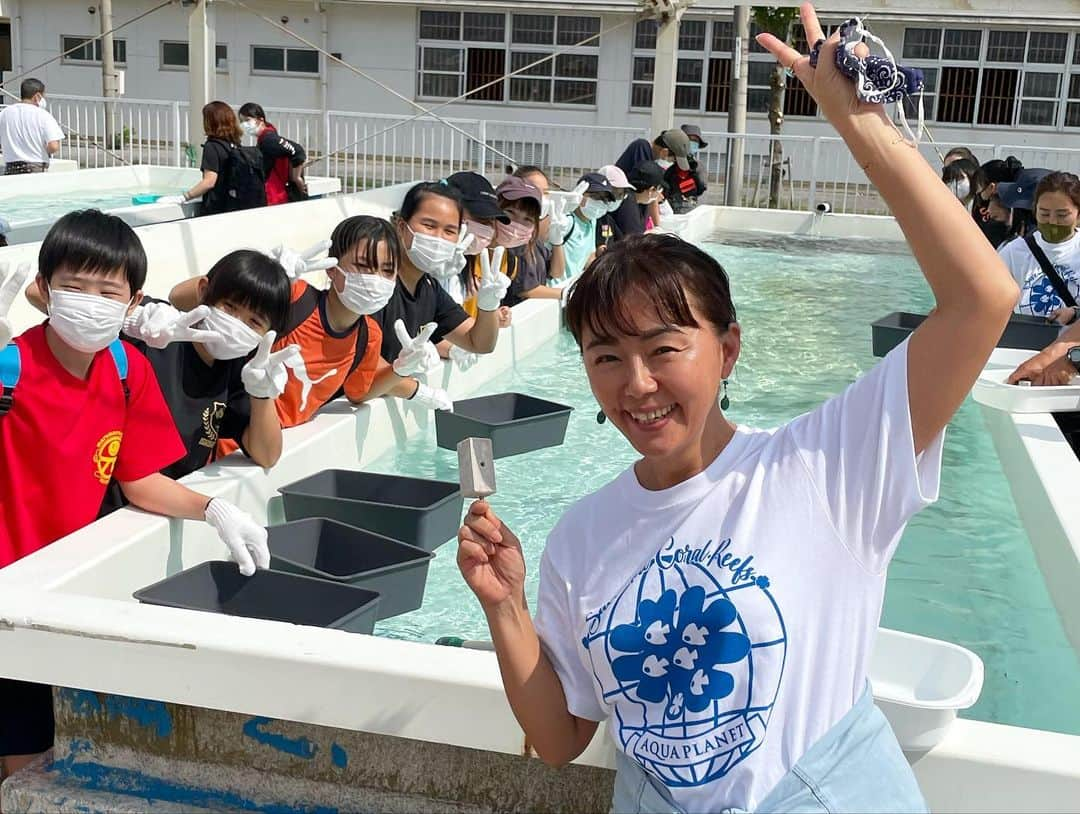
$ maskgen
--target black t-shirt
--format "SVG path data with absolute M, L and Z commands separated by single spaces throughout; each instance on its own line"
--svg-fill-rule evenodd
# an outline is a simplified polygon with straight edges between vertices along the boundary
M 598 221 L 597 238 L 597 246 L 605 245 L 608 241 L 615 242 L 627 236 L 645 233 L 645 218 L 647 207 L 637 203 L 634 194 L 628 194 L 616 211 L 605 216 Z
M 414 294 L 410 294 L 403 282 L 399 279 L 393 296 L 388 304 L 373 317 L 382 329 L 382 344 L 381 355 L 387 362 L 393 362 L 400 352 L 401 347 L 393 327 L 396 320 L 402 319 L 410 335 L 415 337 L 421 325 L 434 321 L 438 326 L 430 341 L 438 343 L 470 317 L 430 275 L 425 274 L 418 283 Z
M 501 304 L 505 306 L 513 307 L 524 300 L 523 294 L 538 287 L 546 286 L 549 276 L 549 269 L 551 254 L 551 248 L 538 242 L 532 261 L 530 261 L 527 247 L 512 248 L 507 250 L 507 255 L 515 260 L 517 272 L 511 280 L 511 284 Z
M 224 204 L 225 191 L 228 181 L 226 177 L 229 157 L 229 148 L 225 142 L 217 139 L 208 139 L 203 146 L 203 154 L 200 169 L 204 171 L 211 171 L 216 173 L 218 177 L 214 188 L 205 193 L 202 200 L 201 209 L 201 215 L 217 214 L 226 211 Z

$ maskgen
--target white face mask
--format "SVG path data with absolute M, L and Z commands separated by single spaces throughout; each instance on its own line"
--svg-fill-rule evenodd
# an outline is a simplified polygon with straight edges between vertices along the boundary
M 204 329 L 217 333 L 219 337 L 202 343 L 210 355 L 217 360 L 230 360 L 244 357 L 253 351 L 259 343 L 261 336 L 241 320 L 211 305 L 209 315 L 200 323 Z
M 40 108 L 45 109 L 48 107 L 46 99 L 43 95 L 38 101 L 37 104 Z
M 245 119 L 239 124 L 243 132 L 249 135 L 255 135 L 258 130 L 258 123 L 253 119 Z
M 670 168 L 674 163 L 673 161 L 665 159 L 657 159 L 656 163 L 663 169 L 666 170 Z
M 608 213 L 608 203 L 600 200 L 590 199 L 586 199 L 581 206 L 581 211 L 585 218 L 593 222 Z
M 965 177 L 960 179 L 950 182 L 950 187 L 957 198 L 961 201 L 965 200 L 971 195 L 970 180 Z
M 417 233 L 407 226 L 413 237 L 412 243 L 407 253 L 410 260 L 420 271 L 430 274 L 440 280 L 449 279 L 459 272 L 462 268 L 452 268 L 451 263 L 456 251 L 456 243 L 430 235 Z
M 102 296 L 76 292 L 50 290 L 48 307 L 49 324 L 65 344 L 82 353 L 95 353 L 104 349 L 117 339 L 131 302 L 120 302 Z
M 607 205 L 607 213 L 610 214 L 615 212 L 622 206 L 624 199 L 619 199 Z
M 354 313 L 365 315 L 373 314 L 385 307 L 392 297 L 396 287 L 396 281 L 377 274 L 342 271 L 344 279 L 344 288 L 340 291 L 335 290 L 345 307 Z

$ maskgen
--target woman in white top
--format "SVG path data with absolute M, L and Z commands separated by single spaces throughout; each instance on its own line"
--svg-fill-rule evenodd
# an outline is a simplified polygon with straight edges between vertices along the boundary
M 1076 231 L 1080 214 L 1080 178 L 1068 172 L 1054 172 L 1044 177 L 1037 186 L 1033 201 L 1038 230 L 1024 238 L 1017 238 L 1002 246 L 999 253 L 1020 289 L 1020 296 L 1015 309 L 1018 314 L 1047 317 L 1065 325 L 1075 322 L 1080 314 L 1075 305 L 1080 296 L 1080 234 Z M 1036 254 L 1037 250 L 1041 251 L 1056 276 L 1048 275 Z M 1069 296 L 1063 296 L 1067 289 Z
M 642 457 L 613 482 L 574 505 L 552 531 L 542 558 L 536 619 L 531 619 L 524 592 L 525 565 L 519 540 L 483 500 L 472 505 L 459 536 L 458 566 L 486 613 L 509 702 L 531 745 L 548 764 L 563 765 L 581 754 L 604 719 L 618 751 L 614 811 L 923 811 L 925 804 L 891 731 L 867 692 L 869 662 L 881 611 L 886 570 L 908 518 L 937 497 L 943 430 L 982 370 L 1016 303 L 1017 288 L 965 209 L 896 128 L 882 106 L 857 102 L 852 83 L 835 68 L 836 34 L 823 44 L 817 66 L 768 34 L 758 40 L 799 77 L 894 212 L 937 299 L 936 308 L 908 341 L 840 395 L 777 430 L 758 431 L 729 422 L 718 403 L 739 356 L 741 337 L 724 270 L 703 251 L 672 236 L 646 234 L 615 244 L 580 277 L 566 307 L 567 322 L 582 350 L 586 373 L 602 411 Z M 825 41 L 812 6 L 801 9 L 808 42 Z

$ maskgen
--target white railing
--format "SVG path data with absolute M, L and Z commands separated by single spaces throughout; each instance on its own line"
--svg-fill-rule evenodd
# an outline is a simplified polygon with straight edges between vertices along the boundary
M 268 115 L 282 134 L 303 144 L 313 162 L 308 174 L 341 178 L 344 192 L 441 177 L 463 170 L 478 170 L 494 180 L 501 177 L 509 155 L 515 163 L 541 165 L 561 187 L 571 187 L 582 173 L 613 162 L 632 139 L 650 136 L 646 129 L 454 118 L 443 121 L 399 115 L 301 109 L 267 108 Z M 743 154 L 740 206 L 769 206 L 774 161 L 772 144 L 780 142 L 778 206 L 802 210 L 827 202 L 835 213 L 884 214 L 886 207 L 839 137 L 828 136 L 768 135 L 705 133 L 708 148 L 699 156 L 709 185 L 705 201 L 720 204 L 726 199 L 730 155 Z M 51 111 L 71 132 L 61 148 L 60 158 L 74 159 L 83 167 L 111 167 L 122 162 L 174 166 L 189 166 L 188 103 L 120 98 L 112 102 L 114 127 L 107 128 L 107 99 L 50 94 Z M 983 160 L 1014 155 L 1026 166 L 1080 171 L 1080 149 L 999 144 L 966 144 Z M 923 142 L 920 150 L 936 166 L 937 154 L 959 144 Z

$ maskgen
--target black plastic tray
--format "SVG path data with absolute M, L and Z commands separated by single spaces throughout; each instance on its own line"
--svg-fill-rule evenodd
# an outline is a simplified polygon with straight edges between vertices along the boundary
M 511 456 L 563 444 L 572 407 L 517 393 L 504 393 L 454 402 L 454 412 L 436 411 L 435 417 L 437 445 L 442 448 L 455 449 L 460 441 L 470 437 L 491 438 L 494 458 Z
M 252 577 L 243 576 L 234 562 L 210 561 L 193 567 L 137 591 L 132 596 L 142 603 L 334 629 L 371 634 L 376 623 L 380 597 L 377 592 L 341 583 L 270 570 L 260 570 Z
M 431 551 L 456 536 L 461 522 L 463 502 L 458 483 L 348 470 L 326 470 L 281 488 L 286 519 L 326 518 L 392 538 Z
M 378 619 L 382 620 L 417 609 L 422 603 L 430 561 L 434 555 L 423 549 L 380 535 L 327 519 L 307 519 L 268 528 L 272 569 L 345 583 L 375 591 L 380 594 Z
M 1050 323 L 1045 318 L 1013 314 L 996 346 L 1003 348 L 1034 350 L 1041 350 L 1057 339 L 1061 326 Z M 926 315 L 903 312 L 894 312 L 872 323 L 872 349 L 875 356 L 882 357 L 902 342 L 926 319 Z

